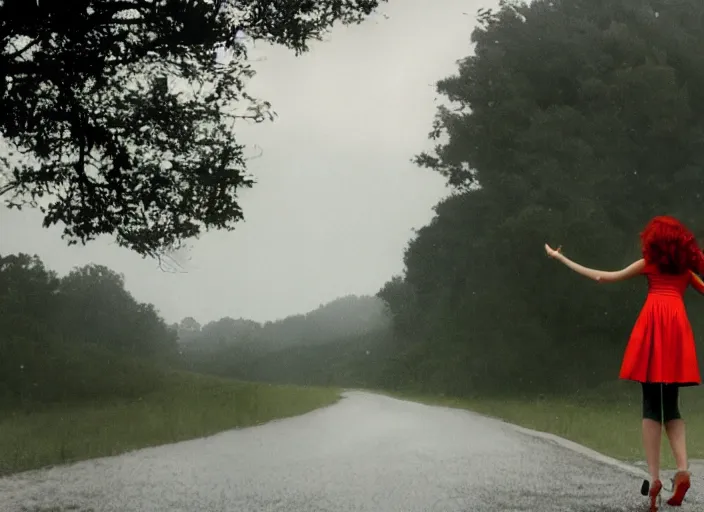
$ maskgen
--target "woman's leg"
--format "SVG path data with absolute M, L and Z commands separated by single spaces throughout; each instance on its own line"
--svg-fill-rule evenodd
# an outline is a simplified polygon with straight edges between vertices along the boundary
M 665 385 L 663 388 L 663 400 L 664 420 L 668 437 L 676 462 L 678 470 L 675 476 L 674 482 L 675 486 L 673 495 L 668 501 L 668 505 L 680 506 L 690 486 L 690 476 L 687 470 L 688 466 L 685 435 L 685 426 L 680 414 L 678 401 L 679 399 L 679 386 L 675 384 L 673 385 Z
M 661 427 L 662 419 L 662 406 L 660 385 L 656 383 L 642 383 L 643 399 L 643 414 L 642 427 L 643 443 L 650 475 L 652 483 L 660 479 L 659 471 L 660 467 L 660 445 L 662 433 Z
M 660 456 L 661 425 L 658 421 L 644 418 L 642 422 L 643 442 L 651 481 L 659 480 Z
M 679 410 L 679 386 L 675 385 L 665 385 L 663 391 L 663 398 L 664 420 L 667 434 L 669 441 L 677 466 L 678 471 L 688 471 L 688 462 L 686 446 L 685 425 Z

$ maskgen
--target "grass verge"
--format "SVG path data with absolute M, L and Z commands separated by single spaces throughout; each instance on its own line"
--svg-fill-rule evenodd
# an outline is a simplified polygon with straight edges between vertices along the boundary
M 616 383 L 578 396 L 511 399 L 475 398 L 467 399 L 399 394 L 393 396 L 427 404 L 466 409 L 530 429 L 553 434 L 580 444 L 616 459 L 631 463 L 644 460 L 642 445 L 640 387 L 626 383 Z M 704 459 L 704 390 L 697 388 L 686 388 L 681 390 L 681 411 L 687 426 L 688 455 L 692 459 Z M 674 468 L 675 464 L 663 430 L 662 463 L 663 468 Z
M 336 402 L 340 396 L 338 390 L 323 388 L 307 388 L 247 383 L 187 373 L 174 373 L 165 378 L 158 389 L 135 400 L 114 399 L 74 405 L 58 404 L 30 412 L 14 410 L 0 412 L 0 475 L 13 473 L 63 463 L 119 454 L 136 449 L 212 435 L 225 430 L 256 425 L 280 418 L 295 416 Z

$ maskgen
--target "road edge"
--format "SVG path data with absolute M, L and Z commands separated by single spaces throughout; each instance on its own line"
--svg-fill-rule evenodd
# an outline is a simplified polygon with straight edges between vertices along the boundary
M 511 428 L 526 435 L 554 443 L 561 447 L 569 450 L 604 464 L 617 468 L 634 476 L 640 478 L 649 478 L 648 473 L 643 469 L 636 466 L 609 456 L 570 440 L 553 434 L 530 429 L 496 418 L 490 418 L 501 422 L 507 425 Z
M 557 435 L 520 426 L 498 417 L 480 413 L 470 409 L 439 404 L 431 404 L 405 397 L 367 390 L 353 389 L 343 389 L 343 393 L 356 392 L 375 394 L 388 398 L 433 407 L 443 408 L 478 416 L 484 419 L 499 422 L 515 431 L 531 437 L 547 441 L 601 463 L 623 471 L 635 477 L 649 479 L 648 473 L 645 469 L 614 458 L 575 442 Z

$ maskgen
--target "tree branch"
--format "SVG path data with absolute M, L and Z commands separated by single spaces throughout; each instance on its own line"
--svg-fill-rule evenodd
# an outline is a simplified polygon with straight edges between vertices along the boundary
M 13 53 L 11 53 L 6 57 L 9 59 L 13 59 L 23 53 L 38 42 L 40 41 L 41 37 L 42 36 L 37 36 L 23 47 L 19 50 L 17 50 Z
M 17 184 L 15 183 L 11 183 L 1 187 L 0 188 L 0 197 L 1 197 L 5 194 L 17 188 Z

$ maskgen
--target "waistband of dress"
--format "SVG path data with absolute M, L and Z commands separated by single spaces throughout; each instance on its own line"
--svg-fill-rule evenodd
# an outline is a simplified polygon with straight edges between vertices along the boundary
M 648 294 L 649 296 L 664 297 L 672 297 L 682 299 L 683 295 L 676 290 L 649 290 Z

